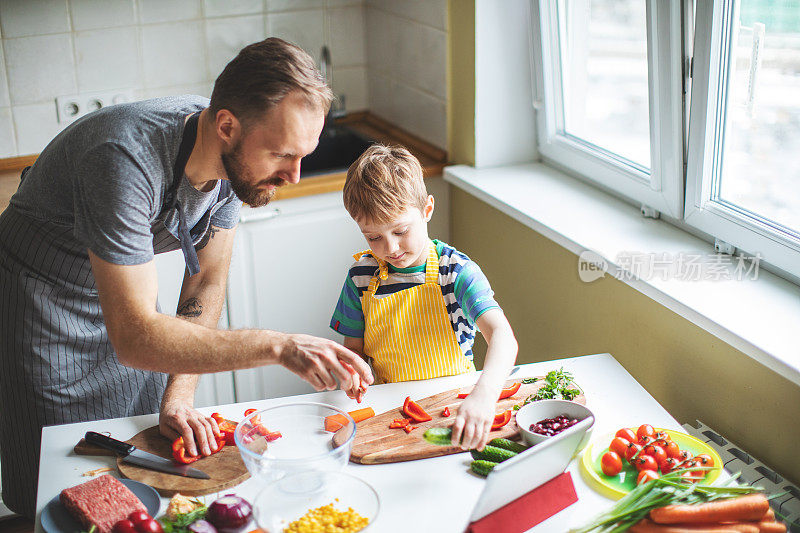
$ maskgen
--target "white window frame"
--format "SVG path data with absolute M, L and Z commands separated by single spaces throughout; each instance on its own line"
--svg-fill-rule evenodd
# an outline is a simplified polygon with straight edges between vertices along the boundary
M 646 0 L 651 170 L 648 175 L 647 170 L 610 152 L 602 150 L 573 136 L 564 134 L 558 26 L 557 0 L 533 0 L 533 45 L 540 48 L 540 53 L 533 53 L 534 67 L 538 77 L 539 97 L 538 106 L 542 112 L 538 121 L 538 148 L 543 160 L 611 190 L 637 203 L 657 210 L 675 219 L 680 219 L 684 213 L 683 158 L 683 59 L 681 25 L 681 1 Z
M 724 40 L 730 41 L 725 25 L 727 18 L 737 19 L 738 0 L 718 0 L 713 2 L 698 2 L 696 10 L 693 72 L 689 126 L 685 212 L 684 219 L 687 224 L 728 243 L 751 255 L 759 254 L 764 261 L 796 277 L 800 277 L 800 235 L 783 230 L 767 220 L 728 203 L 716 201 L 712 198 L 719 175 L 725 131 L 724 116 L 729 45 L 722 46 Z

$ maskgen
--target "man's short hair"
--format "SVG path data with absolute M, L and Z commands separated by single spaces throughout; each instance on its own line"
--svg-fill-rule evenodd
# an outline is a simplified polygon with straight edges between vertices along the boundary
M 298 46 L 278 38 L 272 37 L 262 41 L 251 44 L 242 49 L 235 58 L 228 63 L 215 82 L 209 106 L 213 117 L 221 109 L 228 109 L 241 121 L 261 116 L 279 103 L 288 93 L 299 90 L 307 97 L 309 105 L 320 108 L 327 113 L 334 96 L 311 56 Z
M 426 204 L 428 196 L 424 182 L 422 169 L 418 160 L 406 149 L 400 146 L 388 146 L 374 143 L 349 167 L 343 190 L 344 205 L 354 220 L 368 220 L 380 223 L 389 223 L 410 206 L 422 210 Z

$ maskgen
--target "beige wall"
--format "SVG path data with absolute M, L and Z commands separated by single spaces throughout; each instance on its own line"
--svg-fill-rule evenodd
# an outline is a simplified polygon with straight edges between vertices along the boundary
M 577 256 L 467 193 L 453 187 L 451 194 L 451 242 L 479 264 L 492 284 L 498 301 L 508 316 L 520 344 L 519 363 L 525 363 L 609 351 L 681 424 L 699 419 L 735 441 L 746 450 L 795 482 L 800 482 L 800 465 L 796 451 L 800 436 L 800 388 L 685 319 L 621 282 L 609 277 L 589 284 L 580 281 L 577 274 Z M 476 343 L 476 357 L 483 358 L 485 345 Z

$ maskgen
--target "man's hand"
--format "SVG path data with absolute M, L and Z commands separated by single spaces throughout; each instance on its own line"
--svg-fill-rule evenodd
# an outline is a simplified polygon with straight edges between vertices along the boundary
M 220 431 L 216 421 L 212 418 L 206 416 L 195 410 L 189 402 L 180 399 L 176 399 L 163 402 L 159 419 L 159 427 L 161 434 L 173 441 L 179 436 L 183 437 L 185 447 L 188 455 L 198 455 L 198 450 L 204 457 L 217 450 L 216 437 L 220 436 Z
M 489 440 L 490 433 L 495 414 L 495 407 L 498 396 L 477 386 L 462 403 L 459 408 L 452 429 L 452 445 L 460 445 L 463 450 L 474 449 L 482 450 Z
M 373 383 L 372 373 L 368 365 L 358 354 L 331 340 L 300 334 L 292 334 L 287 336 L 287 340 L 279 356 L 279 363 L 308 382 L 318 391 L 327 390 L 333 390 L 337 387 L 336 378 L 349 397 L 355 397 L 359 390 L 365 391 L 368 385 Z

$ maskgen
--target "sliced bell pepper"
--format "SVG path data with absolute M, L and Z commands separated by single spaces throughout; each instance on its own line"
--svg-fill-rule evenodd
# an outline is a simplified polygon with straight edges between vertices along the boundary
M 389 428 L 393 429 L 396 428 L 402 428 L 407 426 L 411 423 L 410 419 L 402 418 L 400 419 L 396 419 L 390 424 Z
M 187 455 L 185 450 L 184 441 L 182 437 L 178 437 L 172 444 L 172 450 L 174 461 L 179 464 L 188 464 L 192 463 L 196 461 L 200 458 L 200 455 L 193 456 Z
M 282 433 L 275 431 L 277 432 L 268 432 L 265 436 L 265 440 L 266 438 L 267 442 L 271 442 L 277 439 L 282 437 Z
M 211 417 L 216 421 L 221 433 L 225 436 L 225 445 L 232 446 L 230 445 L 235 445 L 234 437 L 234 433 L 236 428 L 236 424 L 227 420 L 218 413 L 212 413 Z
M 509 397 L 514 395 L 518 391 L 521 386 L 521 382 L 517 382 L 506 388 L 502 389 L 499 396 L 498 401 Z M 470 393 L 459 393 L 457 396 L 458 399 L 465 399 Z
M 260 422 L 260 416 L 256 416 L 251 419 L 251 423 L 254 425 L 258 425 Z M 250 409 L 245 410 L 244 415 L 246 417 L 253 413 L 257 411 L 257 409 L 252 408 Z
M 514 395 L 521 387 L 521 382 L 516 382 L 509 387 L 502 389 L 500 394 L 499 399 L 500 400 L 507 398 Z
M 441 414 L 442 417 L 448 417 L 450 416 L 450 412 L 449 407 L 445 407 Z
M 410 424 L 403 427 L 403 430 L 408 434 L 413 430 L 418 428 L 418 426 L 411 426 Z
M 511 410 L 506 410 L 505 412 L 497 414 L 494 419 L 493 423 L 490 430 L 495 430 L 500 428 L 506 425 L 510 421 L 511 417 Z
M 424 422 L 432 420 L 432 417 L 419 405 L 408 397 L 404 400 L 403 413 L 409 418 L 416 422 Z

